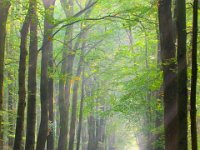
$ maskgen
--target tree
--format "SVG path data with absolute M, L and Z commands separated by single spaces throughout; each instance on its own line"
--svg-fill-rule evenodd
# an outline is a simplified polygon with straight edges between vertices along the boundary
M 84 82 L 85 82 L 84 79 L 85 81 L 84 77 L 85 79 L 84 74 L 84 65 L 83 63 L 82 70 L 82 78 L 81 93 L 81 100 L 80 104 L 79 117 L 79 121 L 77 122 L 79 122 L 78 126 L 77 137 L 77 141 L 76 150 L 79 150 L 80 148 L 81 134 L 82 129 L 83 115 L 84 100 L 84 94 L 85 96 L 84 91 L 84 85 L 85 87 Z
M 21 149 L 23 133 L 24 129 L 24 117 L 26 102 L 26 65 L 27 47 L 27 39 L 29 27 L 29 16 L 30 16 L 29 12 L 28 12 L 25 18 L 21 31 L 21 35 L 20 52 L 19 70 L 18 79 L 19 77 L 19 92 L 18 105 L 17 120 L 16 125 L 15 138 L 13 150 L 19 150 Z
M 178 87 L 178 97 L 177 95 L 178 101 L 177 105 L 178 107 L 178 130 L 179 128 L 178 137 L 178 149 L 185 150 L 189 149 L 188 148 L 187 139 L 188 141 L 187 132 L 187 98 L 188 100 L 187 91 L 187 69 L 186 50 L 186 4 L 185 0 L 178 0 L 177 3 L 177 19 L 176 21 L 177 25 L 176 30 L 177 28 L 177 40 L 178 44 L 177 49 L 177 59 L 178 67 L 177 65 L 178 70 L 178 74 L 177 72 L 178 78 L 178 83 L 177 81 Z
M 36 117 L 36 78 L 37 64 L 38 46 L 37 27 L 38 20 L 37 15 L 37 0 L 31 0 L 29 1 L 30 13 L 30 36 L 29 55 L 28 74 L 28 98 L 27 117 L 26 138 L 25 150 L 34 150 L 35 148 L 35 135 Z
M 191 134 L 192 150 L 196 150 L 198 149 L 197 142 L 197 130 L 196 113 L 196 97 L 197 95 L 196 91 L 197 85 L 197 73 L 198 69 L 197 62 L 197 46 L 198 28 L 198 2 L 199 1 L 195 0 L 193 2 L 193 23 L 192 46 L 192 70 L 191 75 L 192 73 L 191 82 L 191 90 L 190 103 L 191 111 L 190 109 L 191 127 Z
M 52 126 L 54 122 L 54 111 L 53 107 L 54 103 L 54 90 L 53 86 L 54 87 L 52 74 L 54 69 L 53 70 L 54 64 L 53 66 L 54 61 L 53 54 L 53 43 L 52 39 L 49 39 L 49 51 L 48 56 L 49 54 L 48 63 L 48 68 L 49 66 L 48 75 L 48 92 L 49 114 L 49 119 L 48 123 L 50 127 L 47 128 L 50 128 L 49 131 L 47 139 L 47 150 L 54 150 L 54 134 L 52 128 Z M 51 5 L 45 5 L 49 7 L 46 8 L 46 19 L 49 21 L 46 21 L 48 25 L 47 26 L 49 37 L 51 37 L 53 30 L 54 11 L 55 4 L 55 0 L 52 0 L 50 4 Z
M 48 66 L 50 58 L 50 53 L 52 50 L 53 49 L 52 44 L 52 39 L 50 38 L 52 34 L 52 23 L 49 22 L 52 21 L 53 17 L 53 12 L 54 8 L 55 0 L 48 1 L 44 0 L 43 1 L 45 9 L 44 28 L 44 36 L 42 49 L 42 53 L 41 72 L 40 91 L 41 97 L 40 95 L 41 101 L 41 119 L 38 136 L 37 141 L 37 145 L 36 150 L 43 150 L 45 149 L 45 145 L 47 138 L 48 134 L 49 116 L 49 109 L 48 107 L 50 102 L 52 106 L 52 97 L 50 97 L 51 101 L 49 100 L 49 96 L 50 92 L 54 92 L 48 90 L 49 76 L 48 70 L 49 68 Z M 52 89 L 52 87 L 54 85 L 50 85 Z M 53 145 L 50 147 L 53 148 Z M 53 143 L 53 141 L 52 140 L 52 145 Z M 52 112 L 52 107 L 51 110 Z M 51 116 L 52 118 L 52 113 Z
M 69 146 L 68 150 L 73 149 L 74 143 L 75 132 L 76 124 L 77 108 L 78 94 L 79 84 L 79 80 L 75 80 L 73 87 L 72 107 L 71 121 L 70 125 L 69 138 Z M 84 41 L 87 37 L 88 32 L 89 28 L 90 27 L 87 27 L 83 28 L 83 24 L 81 24 L 81 29 L 79 37 L 76 42 L 74 48 L 74 52 L 75 54 L 78 48 L 80 44 L 81 45 L 81 54 L 80 59 L 78 65 L 76 76 L 78 78 L 80 78 L 84 61 L 84 54 L 86 46 L 86 41 Z M 86 12 L 85 16 L 88 17 L 91 11 L 91 9 L 87 12 Z M 90 5 L 90 2 L 87 2 L 86 5 L 86 7 Z M 82 44 L 79 43 L 81 43 L 81 40 L 83 40 Z
M 68 134 L 69 128 L 68 130 L 69 118 L 70 99 L 71 87 L 71 82 L 73 67 L 73 62 L 75 57 L 75 53 L 73 51 L 72 44 L 73 26 L 71 25 L 67 27 L 65 33 L 63 49 L 62 64 L 61 69 L 62 77 L 59 82 L 59 101 L 60 121 L 60 132 L 58 144 L 58 148 L 59 150 L 63 150 L 67 149 L 68 145 Z M 61 3 L 63 8 L 65 12 L 65 16 L 67 17 L 71 17 L 73 14 L 74 10 L 73 0 L 70 0 L 67 2 L 63 0 L 61 0 Z
M 164 100 L 164 116 L 165 148 L 167 150 L 177 150 L 178 148 L 177 134 L 178 130 L 177 113 L 177 85 L 176 64 L 176 57 L 175 59 L 176 54 L 175 45 L 173 41 L 173 27 L 171 9 L 171 0 L 159 0 L 158 6 L 159 24 L 160 35 L 162 64 L 163 72 L 163 78 Z
M 0 149 L 3 149 L 3 123 L 2 125 L 3 119 L 2 113 L 3 111 L 3 92 L 4 72 L 4 58 L 5 48 L 6 32 L 6 25 L 8 14 L 8 13 L 10 6 L 10 1 L 8 0 L 0 0 L 0 31 L 1 29 L 0 36 L 0 114 L 1 112 L 0 117 Z
M 78 93 L 79 84 L 79 80 L 76 80 L 73 87 L 73 91 L 72 104 L 72 109 L 71 120 L 70 127 L 69 138 L 70 136 L 69 141 L 69 148 L 67 149 L 70 149 L 68 150 L 73 149 L 74 145 L 74 139 L 75 135 L 76 123 L 77 109 Z M 80 55 L 80 61 L 79 59 L 78 67 L 76 75 L 76 78 L 80 78 L 82 70 L 83 60 L 83 54 L 84 56 L 83 52 L 81 57 Z M 84 48 L 81 50 L 84 51 Z

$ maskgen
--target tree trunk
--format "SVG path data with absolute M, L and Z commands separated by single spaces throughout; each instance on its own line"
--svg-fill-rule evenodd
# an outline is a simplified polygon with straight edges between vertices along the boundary
M 27 38 L 29 27 L 29 11 L 24 21 L 21 31 L 21 36 L 20 53 L 19 70 L 18 79 L 19 79 L 18 83 L 19 87 L 19 94 L 18 107 L 17 118 L 15 136 L 14 146 L 13 150 L 19 150 L 21 149 L 23 133 L 24 129 L 24 117 L 26 102 L 26 80 L 25 82 L 26 76 L 26 65 L 27 47 Z
M 60 119 L 60 132 L 58 146 L 58 150 L 66 150 L 68 144 L 67 140 L 68 130 L 69 112 L 69 106 L 70 96 L 71 90 L 70 92 L 71 86 L 71 81 L 73 64 L 74 59 L 75 55 L 73 52 L 70 53 L 71 49 L 72 51 L 71 45 L 69 42 L 71 39 L 72 35 L 70 35 L 69 36 L 68 31 L 70 31 L 70 28 L 67 29 L 65 36 L 65 43 L 63 49 L 63 60 L 61 70 L 63 77 L 60 79 L 59 84 L 59 101 Z M 69 51 L 67 53 L 66 50 L 68 48 Z M 69 46 L 66 47 L 66 44 L 67 45 Z
M 26 139 L 25 150 L 34 150 L 35 148 L 35 136 L 36 118 L 36 78 L 37 62 L 38 46 L 37 27 L 38 20 L 37 15 L 37 1 L 35 0 L 31 0 L 29 1 L 30 9 L 30 37 L 29 56 L 28 77 L 28 99 L 27 116 L 27 120 Z
M 82 131 L 81 134 L 81 144 L 82 142 L 81 146 L 81 150 L 87 150 L 87 143 L 88 139 L 87 128 L 87 121 L 84 122 L 84 119 L 83 122 L 83 123 L 81 131 Z M 85 86 L 85 83 L 84 84 Z
M 84 67 L 83 70 L 82 80 L 81 95 L 81 100 L 80 105 L 79 118 L 79 122 L 77 136 L 77 143 L 76 150 L 79 150 L 80 148 L 80 143 L 81 135 L 82 129 L 81 131 L 82 127 L 83 115 L 84 99 L 84 85 L 85 87 L 84 82 L 85 82 L 84 79 L 85 81 L 84 74 Z
M 101 117 L 100 116 L 97 122 L 97 126 L 96 124 L 97 128 L 97 150 L 105 150 L 105 142 L 104 144 L 105 140 L 105 119 Z
M 58 150 L 66 150 L 67 146 L 66 147 L 67 136 L 67 132 L 66 128 L 67 124 L 67 120 L 66 119 L 68 118 L 65 118 L 67 112 L 66 107 L 65 96 L 64 92 L 65 94 L 65 81 L 64 76 L 66 73 L 66 69 L 65 71 L 66 65 L 65 52 L 63 52 L 63 59 L 64 59 L 61 67 L 61 71 L 62 75 L 61 79 L 59 79 L 59 103 L 58 101 L 59 105 L 60 119 L 60 132 L 58 144 Z M 67 36 L 66 33 L 65 36 Z M 63 49 L 64 51 L 64 48 Z
M 190 112 L 191 124 L 191 136 L 192 150 L 196 150 L 198 149 L 197 138 L 197 131 L 196 114 L 196 97 L 197 79 L 198 66 L 197 63 L 197 46 L 198 28 L 198 0 L 194 0 L 193 9 L 193 28 L 192 45 L 192 67 L 191 88 L 190 106 L 191 108 Z
M 0 111 L 3 111 L 3 84 L 4 78 L 3 80 L 4 72 L 4 59 L 5 49 L 6 33 L 6 24 L 8 15 L 9 7 L 10 9 L 10 4 L 9 0 L 0 0 L 0 31 L 1 29 L 0 36 Z M 3 121 L 3 117 L 1 114 L 0 116 L 0 149 L 3 149 L 3 127 L 2 123 Z
M 15 122 L 14 121 L 13 113 L 14 107 L 13 108 L 14 102 L 14 96 L 13 91 L 14 83 L 10 83 L 8 86 L 8 108 L 7 106 L 8 110 L 8 120 L 9 124 L 8 129 L 8 145 L 11 149 L 13 146 L 14 139 L 12 135 L 13 135 L 14 127 Z M 9 80 L 13 80 L 14 79 L 11 75 L 11 73 L 9 70 L 8 75 Z
M 78 93 L 79 83 L 79 79 L 77 80 L 75 80 L 73 88 L 73 92 L 72 105 L 72 109 L 71 120 L 70 127 L 69 138 L 70 136 L 69 141 L 69 148 L 67 149 L 72 150 L 73 150 L 74 143 L 74 139 L 76 126 L 76 117 L 77 107 Z M 79 78 L 80 78 L 82 67 L 83 60 L 83 56 L 81 54 L 80 59 L 78 65 L 78 67 L 76 77 Z M 82 50 L 83 52 L 83 49 Z
M 75 80 L 73 90 L 72 108 L 71 122 L 70 127 L 70 133 L 69 146 L 69 150 L 73 149 L 74 140 L 75 132 L 76 124 L 75 126 L 76 120 L 77 104 L 78 96 L 79 80 Z M 84 57 L 84 53 L 86 44 L 86 42 L 85 40 L 82 44 L 81 50 L 82 50 L 78 66 L 76 77 L 79 78 L 80 78 L 83 62 Z M 80 34 L 80 39 L 85 39 L 87 35 L 87 31 L 89 30 L 85 29 L 83 32 L 83 28 Z M 74 51 L 76 51 L 76 49 L 78 49 L 80 41 L 78 38 L 77 42 L 74 47 Z
M 96 134 L 95 133 L 96 129 L 95 125 L 96 127 L 95 120 L 95 119 L 93 115 L 90 115 L 88 118 L 88 136 L 89 134 L 88 142 L 88 146 L 87 150 L 95 150 L 96 148 Z
M 54 109 L 53 111 L 54 100 L 53 95 L 54 97 L 54 90 L 53 77 L 51 75 L 53 72 L 53 42 L 51 38 L 49 42 L 50 45 L 49 50 L 49 62 L 48 60 L 49 70 L 50 70 L 49 73 L 50 75 L 48 77 L 48 93 L 49 109 L 49 118 L 50 126 L 49 133 L 47 139 L 47 150 L 54 150 L 54 135 L 52 125 L 53 127 L 54 121 Z M 53 0 L 51 5 L 48 7 L 47 12 L 49 9 L 50 13 L 49 11 L 49 17 L 47 16 L 48 17 L 47 20 L 50 16 L 50 20 L 54 20 L 54 12 L 55 0 Z M 53 22 L 52 24 L 50 21 L 49 26 L 49 34 L 51 35 L 53 30 L 52 27 Z
M 60 132 L 58 144 L 58 150 L 66 150 L 68 146 L 68 129 L 69 115 L 69 111 L 71 87 L 71 80 L 73 68 L 73 63 L 75 55 L 72 48 L 72 40 L 71 42 L 73 30 L 73 26 L 69 26 L 66 30 L 64 42 L 63 51 L 62 65 L 61 70 L 63 77 L 60 79 L 59 84 L 59 100 L 60 120 Z M 65 3 L 65 1 L 61 0 L 61 2 L 62 6 L 65 11 L 66 17 L 71 17 L 73 14 L 73 2 L 74 1 L 70 0 L 69 3 Z
M 178 142 L 179 146 L 178 149 L 185 150 L 189 149 L 188 148 L 187 139 L 188 139 L 187 134 L 187 91 L 187 69 L 186 50 L 186 4 L 185 0 L 177 0 L 177 29 L 178 45 L 177 52 L 178 72 L 178 106 L 178 121 L 179 125 L 178 130 L 179 128 L 178 137 Z
M 49 79 L 48 68 L 50 52 L 53 48 L 52 43 L 52 39 L 50 39 L 52 32 L 52 23 L 49 22 L 52 21 L 54 8 L 55 0 L 48 1 L 44 0 L 43 1 L 45 9 L 44 28 L 44 36 L 42 48 L 42 53 L 41 72 L 40 90 L 41 106 L 41 119 L 38 136 L 36 150 L 44 150 L 45 148 L 45 144 L 47 139 L 49 128 L 48 130 L 49 120 L 49 107 L 48 109 L 49 101 L 48 93 L 52 92 L 54 91 L 48 91 L 49 87 L 48 82 L 49 84 Z M 51 90 L 53 86 L 51 83 Z M 53 100 L 51 96 L 51 100 Z M 50 144 L 53 144 L 53 140 L 52 143 Z M 51 116 L 52 118 L 52 113 Z
M 160 32 L 161 50 L 163 74 L 163 78 L 164 82 L 163 81 L 164 97 L 164 121 L 165 143 L 165 149 L 168 150 L 178 150 L 178 146 L 177 135 L 178 128 L 177 107 L 177 83 L 176 66 L 175 59 L 176 61 L 175 54 L 176 54 L 175 45 L 173 41 L 173 27 L 171 9 L 171 0 L 159 0 L 159 5 L 158 3 L 159 9 L 159 26 Z

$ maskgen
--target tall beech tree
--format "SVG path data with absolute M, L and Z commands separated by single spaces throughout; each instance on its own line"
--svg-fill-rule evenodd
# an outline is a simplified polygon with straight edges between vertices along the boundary
M 70 97 L 71 91 L 71 80 L 72 76 L 74 57 L 75 59 L 75 54 L 72 47 L 73 47 L 72 41 L 73 31 L 73 25 L 71 25 L 66 28 L 66 30 L 64 40 L 63 51 L 63 55 L 62 60 L 63 58 L 61 70 L 63 76 L 60 80 L 59 87 L 59 101 L 60 121 L 60 132 L 58 144 L 58 149 L 61 150 L 66 150 L 68 146 L 68 142 L 69 120 Z M 66 18 L 68 17 L 72 17 L 73 13 L 74 13 L 74 5 L 73 0 L 67 0 L 69 1 L 61 0 L 62 7 L 65 13 Z
M 53 39 L 49 38 L 48 39 L 49 44 L 48 51 L 48 94 L 47 92 L 49 106 L 48 109 L 49 115 L 49 119 L 48 123 L 50 127 L 48 130 L 49 130 L 47 140 L 47 150 L 54 150 L 54 136 L 55 136 L 51 127 L 53 125 L 54 121 L 54 86 L 52 74 L 54 69 L 53 70 L 54 65 L 53 50 Z M 49 29 L 47 31 L 49 35 L 48 37 L 51 37 L 53 30 L 54 16 L 54 12 L 55 4 L 56 0 L 49 1 L 51 2 L 45 4 L 46 15 L 45 16 L 46 19 L 45 23 L 47 24 L 45 28 Z
M 73 149 L 74 145 L 75 133 L 76 126 L 77 110 L 78 93 L 79 85 L 79 80 L 76 80 L 74 83 L 73 87 L 72 104 L 71 122 L 70 123 L 69 140 L 69 145 L 68 150 Z M 78 65 L 76 76 L 78 78 L 80 78 L 82 70 L 84 58 L 84 54 L 86 46 L 86 40 L 85 40 L 87 37 L 88 31 L 90 27 L 88 26 L 84 28 L 83 29 L 83 24 L 81 24 L 81 29 L 79 37 L 76 42 L 74 48 L 75 54 L 78 48 L 80 44 L 81 45 L 81 55 L 80 58 Z M 86 18 L 90 15 L 91 9 L 90 9 L 86 12 L 85 16 Z M 92 1 L 87 1 L 86 4 L 86 8 L 89 7 L 89 6 Z M 81 39 L 83 41 L 82 44 L 79 43 L 81 43 Z
M 198 4 L 198 0 L 194 0 L 193 3 L 193 20 L 192 43 L 192 70 L 191 75 L 192 73 L 191 82 L 191 91 L 190 104 L 190 108 L 191 128 L 191 136 L 192 150 L 196 150 L 198 149 L 197 138 L 197 126 L 196 115 L 197 117 L 196 110 L 196 104 L 197 97 L 196 99 L 197 93 L 197 74 L 198 70 L 197 59 L 197 48 L 198 26 L 198 6 L 200 2 L 200 0 Z
M 50 53 L 52 53 L 52 48 L 53 50 L 51 35 L 52 37 L 52 24 L 53 14 L 55 2 L 55 0 L 49 0 L 51 1 L 43 0 L 43 2 L 45 9 L 44 28 L 44 36 L 42 49 L 42 53 L 41 72 L 40 90 L 41 108 L 41 119 L 38 136 L 37 141 L 37 145 L 36 150 L 43 150 L 45 149 L 45 145 L 49 132 L 48 134 L 49 128 L 48 130 L 49 118 L 49 103 L 51 103 L 51 107 L 52 106 L 52 99 L 53 100 L 52 96 L 50 97 L 49 96 L 52 92 L 53 94 L 52 88 L 50 92 L 49 89 L 49 74 L 48 72 L 49 66 L 49 62 L 51 58 L 50 57 Z M 48 148 L 51 148 L 49 147 L 54 148 L 52 144 L 53 144 L 53 140 L 50 142 L 52 142 L 50 147 L 48 145 Z M 51 88 L 53 87 L 52 83 L 50 83 L 51 84 L 50 87 Z M 51 122 L 52 120 L 52 113 L 51 114 Z M 49 98 L 51 99 L 51 101 L 50 102 Z M 52 137 L 52 132 L 51 135 Z M 51 109 L 52 112 L 52 108 Z
M 1 111 L 0 118 L 0 149 L 3 149 L 3 118 L 2 114 L 3 110 L 3 96 L 4 90 L 3 92 L 4 75 L 4 63 L 5 49 L 6 33 L 6 25 L 8 14 L 8 13 L 10 6 L 10 1 L 8 0 L 0 0 L 0 30 L 0 113 Z
M 73 149 L 74 145 L 75 132 L 76 126 L 77 106 L 78 96 L 79 82 L 81 81 L 77 80 L 74 82 L 73 89 L 72 105 L 71 121 L 70 124 L 69 141 L 69 145 L 68 150 Z M 82 51 L 78 65 L 76 76 L 76 78 L 80 78 L 82 70 L 83 60 L 83 58 L 85 46 L 86 43 L 84 42 L 82 46 Z
M 30 22 L 28 21 L 30 20 L 29 17 L 30 16 L 29 12 L 28 12 L 25 18 L 21 31 L 21 35 L 20 52 L 19 70 L 18 76 L 19 80 L 18 82 L 19 88 L 18 101 L 18 105 L 17 120 L 16 125 L 15 138 L 13 150 L 20 150 L 21 148 L 23 135 L 24 127 L 24 120 L 26 101 L 26 65 L 27 47 L 27 39 L 29 27 Z
M 165 143 L 165 149 L 168 150 L 178 150 L 178 143 L 177 136 L 178 132 L 177 103 L 177 88 L 176 59 L 176 52 L 175 45 L 173 39 L 173 26 L 171 8 L 171 0 L 159 0 L 158 4 L 159 26 L 160 32 L 161 54 L 163 73 L 163 79 L 164 101 L 164 121 Z
M 30 13 L 30 36 L 29 55 L 28 74 L 28 97 L 27 116 L 27 120 L 26 135 L 26 139 L 25 150 L 34 150 L 35 148 L 35 136 L 36 118 L 36 78 L 37 64 L 38 46 L 38 42 L 37 27 L 38 23 L 37 12 L 37 0 L 31 0 L 29 1 Z
M 79 84 L 79 80 L 75 81 L 73 88 L 73 92 L 72 105 L 72 109 L 71 120 L 70 127 L 69 138 L 70 136 L 69 141 L 69 145 L 68 149 L 71 150 L 69 149 L 73 149 L 74 145 L 75 130 L 76 128 L 76 117 L 77 113 L 76 115 L 77 109 L 78 93 Z M 82 64 L 83 60 L 82 62 L 83 57 L 81 55 L 81 58 L 80 58 L 76 75 L 77 78 L 80 78 L 81 73 L 82 69 L 81 70 L 82 66 Z
M 177 53 L 178 73 L 178 104 L 178 123 L 179 121 L 178 128 L 179 129 L 178 136 L 178 149 L 185 150 L 189 149 L 188 148 L 187 139 L 188 141 L 187 132 L 187 97 L 188 99 L 187 92 L 187 69 L 186 50 L 186 1 L 184 0 L 177 0 L 177 20 L 176 18 L 177 25 L 176 30 L 177 28 L 177 40 L 178 44 L 177 49 Z

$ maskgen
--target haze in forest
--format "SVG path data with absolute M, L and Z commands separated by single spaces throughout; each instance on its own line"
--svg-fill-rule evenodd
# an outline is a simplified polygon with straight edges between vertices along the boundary
M 200 146 L 200 108 L 199 51 L 200 47 L 199 28 L 200 0 L 63 0 L 0 0 L 0 150 L 198 150 Z

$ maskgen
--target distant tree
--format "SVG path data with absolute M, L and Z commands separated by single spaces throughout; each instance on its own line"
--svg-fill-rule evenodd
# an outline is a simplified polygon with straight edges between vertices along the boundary
M 78 122 L 79 122 L 78 126 L 77 135 L 77 141 L 76 150 L 79 150 L 80 148 L 81 137 L 82 129 L 83 115 L 84 101 L 85 92 L 84 91 L 85 89 L 84 88 L 85 84 L 84 86 L 85 79 L 84 70 L 84 65 L 83 63 L 82 70 L 82 78 L 81 93 L 80 107 L 79 114 L 79 118 Z

